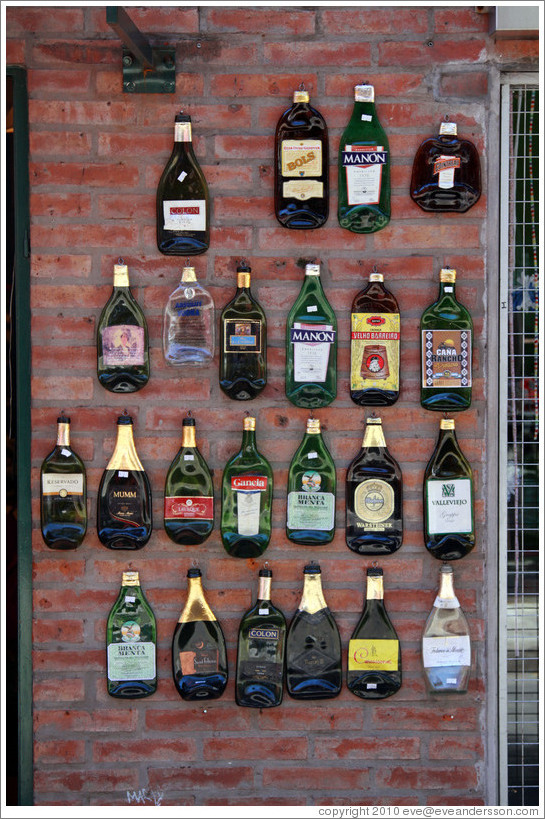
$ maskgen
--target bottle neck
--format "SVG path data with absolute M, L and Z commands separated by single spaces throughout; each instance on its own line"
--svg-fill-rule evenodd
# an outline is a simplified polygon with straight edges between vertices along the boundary
M 456 299 L 456 295 L 455 282 L 440 282 L 439 293 L 439 298 L 449 297 L 455 299 Z
M 192 126 L 191 122 L 175 122 L 174 135 L 174 143 L 192 143 Z
M 269 577 L 259 576 L 258 596 L 258 600 L 263 601 L 270 601 L 271 595 L 271 582 L 273 578 Z
M 118 470 L 122 469 L 134 471 L 144 471 L 144 470 L 137 453 L 133 437 L 133 429 L 132 424 L 118 425 L 116 444 L 111 458 L 108 464 L 107 470 Z
M 453 582 L 453 572 L 440 572 L 440 585 L 439 589 L 438 596 L 443 599 L 450 599 L 455 600 L 456 598 Z
M 355 100 L 354 102 L 354 106 L 351 118 L 351 125 L 358 124 L 365 122 L 371 122 L 372 120 L 376 120 L 376 111 L 375 102 Z
M 362 446 L 364 448 L 386 448 L 386 444 L 381 424 L 376 424 L 368 422 L 364 434 Z
M 244 429 L 243 431 L 241 449 L 244 451 L 251 451 L 255 453 L 256 449 L 255 430 Z
M 321 574 L 304 574 L 304 585 L 302 597 L 299 606 L 298 610 L 313 614 L 327 607 L 323 594 L 321 580 Z
M 62 447 L 70 447 L 70 423 L 58 423 L 57 428 L 57 446 Z
M 188 596 L 186 604 L 181 614 L 178 622 L 183 623 L 199 621 L 215 621 L 216 619 L 204 596 L 201 577 L 192 577 L 188 579 Z
M 367 576 L 367 584 L 366 601 L 375 600 L 383 601 L 384 594 L 383 593 L 383 575 L 378 576 Z
M 196 430 L 195 426 L 191 425 L 183 425 L 182 436 L 182 447 L 195 448 L 196 446 Z

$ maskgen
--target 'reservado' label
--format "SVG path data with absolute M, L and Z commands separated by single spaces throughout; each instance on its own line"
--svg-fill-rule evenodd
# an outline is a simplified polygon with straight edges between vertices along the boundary
M 62 498 L 73 496 L 83 496 L 83 474 L 79 473 L 68 474 L 54 473 L 43 473 L 42 478 L 42 494 L 45 496 L 58 496 Z

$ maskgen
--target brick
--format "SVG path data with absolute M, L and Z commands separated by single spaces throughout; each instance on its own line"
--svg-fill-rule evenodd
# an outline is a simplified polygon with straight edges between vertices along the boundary
M 72 131 L 42 131 L 38 132 L 32 131 L 30 134 L 30 153 L 32 157 L 43 155 L 49 155 L 53 157 L 56 155 L 67 156 L 72 156 L 83 155 L 88 156 L 91 148 L 91 139 L 88 133 Z
M 124 102 L 81 101 L 29 100 L 29 118 L 31 122 L 79 125 L 90 125 L 94 126 L 105 125 L 127 125 L 136 123 L 136 110 L 134 102 Z
M 525 62 L 528 64 L 537 66 L 539 54 L 539 40 L 501 39 L 489 45 L 489 52 L 498 58 L 507 61 Z
M 485 97 L 488 92 L 488 74 L 483 71 L 479 72 L 473 72 L 453 73 L 443 74 L 441 78 L 441 91 L 446 96 L 461 97 L 465 98 L 470 97 Z
M 290 34 L 300 36 L 315 33 L 315 14 L 312 9 L 297 11 L 293 9 L 277 8 L 257 9 L 247 8 L 243 10 L 230 8 L 219 9 L 209 8 L 206 14 L 206 28 L 210 31 L 234 31 L 238 33 L 279 33 L 283 35 Z
M 381 8 L 380 10 L 371 8 L 364 9 L 354 8 L 338 10 L 323 10 L 321 14 L 323 31 L 327 35 L 340 35 L 353 34 L 355 30 L 360 30 L 365 37 L 376 34 L 425 33 L 428 27 L 427 16 L 427 9 L 423 7 L 413 9 L 393 8 Z
M 33 652 L 33 667 L 36 672 L 50 672 L 57 673 L 65 671 L 81 673 L 82 653 L 80 648 L 76 651 L 68 650 L 44 650 L 40 649 Z M 85 666 L 87 670 L 94 670 L 104 673 L 105 667 L 105 654 L 104 650 L 97 650 L 87 649 L 85 652 Z
M 478 225 L 469 224 L 463 225 L 441 225 L 419 224 L 416 230 L 414 225 L 396 224 L 391 222 L 385 230 L 377 233 L 374 238 L 375 247 L 379 250 L 403 246 L 405 249 L 412 248 L 418 249 L 439 246 L 445 250 L 451 249 L 479 247 L 479 239 L 480 229 Z
M 258 723 L 261 732 L 266 731 L 323 731 L 328 733 L 349 730 L 360 730 L 363 726 L 363 716 L 362 711 L 351 706 L 333 704 L 315 703 L 311 711 L 306 705 L 296 705 L 287 698 L 279 709 L 265 709 L 260 711 Z M 300 599 L 299 592 L 296 601 Z
M 56 7 L 53 14 L 50 8 L 27 8 L 19 7 L 7 9 L 6 21 L 10 32 L 65 32 L 76 33 L 83 31 L 83 9 Z
M 401 65 L 405 68 L 411 66 L 430 66 L 437 63 L 477 62 L 486 46 L 486 40 L 469 38 L 462 40 L 449 39 L 442 41 L 433 41 L 433 47 L 426 45 L 429 41 L 424 39 L 420 42 L 399 42 L 389 41 L 378 43 L 378 56 L 378 66 Z
M 374 709 L 372 717 L 373 724 L 385 730 L 393 726 L 398 730 L 406 729 L 424 731 L 449 731 L 476 730 L 476 710 L 472 707 L 452 707 L 448 704 L 443 705 L 434 703 L 430 703 L 428 707 L 424 706 L 418 707 L 414 706 L 402 708 L 398 707 L 380 706 Z
M 472 8 L 447 8 L 443 9 L 439 8 L 434 8 L 434 28 L 439 33 L 449 33 L 458 34 L 462 32 L 487 32 L 489 23 L 488 13 L 478 13 Z
M 354 739 L 346 737 L 340 738 L 323 738 L 316 745 L 315 758 L 322 759 L 420 759 L 420 738 L 410 737 L 370 737 L 366 736 Z
M 36 65 L 45 64 L 50 68 L 56 65 L 68 65 L 71 69 L 75 65 L 94 65 L 105 64 L 118 65 L 119 59 L 119 43 L 115 41 L 107 41 L 65 40 L 55 39 L 57 40 L 41 40 L 32 46 L 32 59 Z
M 203 749 L 203 756 L 204 760 L 255 759 L 286 759 L 297 760 L 306 759 L 308 754 L 308 742 L 306 738 L 290 736 L 288 743 L 284 738 L 277 739 L 265 737 L 258 738 L 216 737 L 204 740 Z
M 417 71 L 400 73 L 392 71 L 391 73 L 373 73 L 372 80 L 377 100 L 387 97 L 396 96 L 404 97 L 413 92 L 425 92 L 428 81 L 426 73 Z M 361 83 L 361 74 L 347 74 L 343 72 L 342 74 L 328 75 L 325 79 L 325 90 L 327 95 L 344 97 L 347 101 L 353 99 L 354 86 Z M 399 7 L 396 12 L 399 13 Z
M 31 382 L 32 396 L 38 400 L 51 400 L 52 397 L 62 394 L 64 400 L 78 401 L 91 399 L 93 393 L 94 381 L 92 378 L 81 376 L 68 377 L 56 375 L 49 377 L 32 377 Z
M 38 741 L 34 743 L 34 761 L 47 764 L 56 763 L 83 763 L 85 760 L 85 742 L 82 740 L 56 740 L 46 741 Z
M 232 197 L 224 197 L 217 199 L 214 203 L 214 215 L 216 219 L 223 220 L 236 220 L 239 224 L 250 219 L 254 221 L 274 218 L 274 203 L 270 197 L 250 197 L 234 196 Z
M 353 770 L 337 767 L 310 767 L 306 766 L 304 770 L 304 781 L 307 788 L 314 790 L 329 790 L 367 789 L 369 785 L 369 772 L 366 768 Z M 299 789 L 301 781 L 301 771 L 296 768 L 265 768 L 263 772 L 263 783 L 265 787 L 273 786 L 285 789 Z
M 17 40 L 9 38 L 11 39 L 4 40 L 5 44 L 6 65 L 26 65 L 26 40 Z
M 459 789 L 465 791 L 476 788 L 477 782 L 477 774 L 475 768 L 462 766 L 428 770 L 404 768 L 400 766 L 387 771 L 381 770 L 376 772 L 377 782 L 381 786 L 390 788 L 418 790 L 433 789 L 440 789 L 444 791 L 446 788 Z
M 107 189 L 114 187 L 134 187 L 139 179 L 139 171 L 136 165 L 128 165 L 122 161 L 108 164 L 81 163 L 68 163 L 62 162 L 30 163 L 30 176 L 32 184 L 37 185 L 44 184 L 65 185 L 75 185 L 87 187 L 103 187 Z
M 246 731 L 250 729 L 251 723 L 251 709 L 237 708 L 234 712 L 232 708 L 224 705 L 209 703 L 204 710 L 198 707 L 180 709 L 158 710 L 148 709 L 145 718 L 146 731 L 168 732 L 173 731 L 181 732 L 220 731 L 225 729 L 228 724 L 228 731 Z M 176 704 L 178 706 L 179 698 Z
M 111 220 L 116 219 L 131 219 L 140 220 L 144 219 L 148 220 L 155 219 L 156 209 L 156 199 L 155 195 L 149 194 L 132 194 L 129 196 L 121 194 L 102 194 L 96 197 L 99 214 L 105 219 Z
M 207 788 L 212 783 L 218 790 L 238 788 L 246 788 L 254 786 L 254 772 L 252 766 L 207 767 L 199 766 L 184 766 L 179 768 L 149 768 L 149 783 L 151 787 L 162 787 L 170 789 L 182 789 Z
M 40 215 L 55 218 L 86 216 L 90 215 L 91 209 L 91 198 L 89 194 L 79 193 L 36 193 L 31 195 L 31 200 L 30 204 L 33 215 L 39 216 Z
M 238 135 L 240 136 L 219 136 L 215 138 L 215 155 L 219 158 L 231 158 L 246 159 L 247 157 L 260 158 L 267 158 L 273 156 L 274 138 L 272 135 L 267 137 Z
M 148 737 L 146 741 L 146 761 L 184 761 L 196 759 L 196 747 L 195 740 L 178 738 L 174 740 L 163 739 L 155 740 Z M 142 750 L 138 744 L 119 741 L 94 741 L 93 746 L 93 760 L 97 762 L 110 762 L 116 764 L 120 762 L 139 762 L 142 757 Z
M 158 6 L 148 7 L 131 7 L 130 16 L 134 23 L 143 31 L 164 34 L 199 34 L 199 17 L 197 8 L 169 7 L 162 7 Z M 104 7 L 89 7 L 88 11 L 90 15 L 91 31 L 99 33 L 112 35 L 112 29 L 106 22 L 106 17 Z
M 34 562 L 33 567 L 33 578 L 35 582 L 42 583 L 52 581 L 57 581 L 67 583 L 73 583 L 74 581 L 83 579 L 85 575 L 85 561 L 74 556 L 67 560 L 61 551 L 61 553 L 57 553 L 58 557 L 45 558 Z
M 84 642 L 83 622 L 74 620 L 61 620 L 44 620 L 34 621 L 33 626 L 33 638 L 36 643 L 80 643 Z
M 97 709 L 91 712 L 75 710 L 39 710 L 34 712 L 34 723 L 36 731 L 42 734 L 46 732 L 60 732 L 60 731 L 93 733 L 114 733 L 134 731 L 138 720 L 138 712 L 135 708 L 118 710 L 111 708 L 102 710 Z
M 63 95 L 78 94 L 86 94 L 89 90 L 90 86 L 91 74 L 89 70 L 74 70 L 70 71 L 55 69 L 51 70 L 43 69 L 39 69 L 29 71 L 28 78 L 28 84 L 29 96 L 34 97 L 41 96 L 48 93 L 63 93 Z
M 262 792 L 258 792 L 248 797 L 241 797 L 231 798 L 223 796 L 219 798 L 204 798 L 201 804 L 212 806 L 247 806 L 251 807 L 260 806 L 284 806 L 307 805 L 307 798 L 304 796 L 299 798 L 294 797 L 264 796 Z
M 300 74 L 281 74 L 273 76 L 262 73 L 243 73 L 221 74 L 217 73 L 211 77 L 211 89 L 214 96 L 273 97 L 285 97 L 286 107 L 288 107 L 294 90 L 299 86 L 301 79 Z M 317 79 L 316 74 L 309 75 L 305 73 L 305 85 L 311 94 L 317 87 Z
M 34 679 L 33 688 L 33 698 L 35 703 L 42 702 L 46 703 L 51 702 L 81 702 L 84 698 L 85 691 L 83 678 L 68 678 L 51 676 L 46 679 L 40 680 Z
M 78 793 L 83 794 L 95 791 L 114 792 L 136 789 L 138 785 L 138 771 L 133 767 L 126 769 L 116 768 L 112 771 L 105 770 L 93 771 L 85 769 L 79 772 L 68 769 L 58 769 L 54 771 L 46 770 L 38 770 L 35 774 L 34 783 L 36 791 L 44 793 L 53 793 L 67 791 L 71 793 Z M 74 805 L 73 801 L 67 804 Z M 51 804 L 48 800 L 47 804 Z
M 58 247 L 61 243 L 70 247 L 76 247 L 84 234 L 86 247 L 104 247 L 109 248 L 113 245 L 130 247 L 136 243 L 138 234 L 138 227 L 130 225 L 105 226 L 104 224 L 86 225 L 65 224 L 61 226 L 49 227 L 38 225 L 33 226 L 32 236 L 34 245 L 38 247 Z
M 484 754 L 483 740 L 479 737 L 471 736 L 449 736 L 445 738 L 441 737 L 430 739 L 429 754 L 430 759 L 467 759 L 482 758 Z
M 57 589 L 36 589 L 34 592 L 34 609 L 40 611 L 60 612 L 69 611 L 72 613 L 78 611 L 84 612 L 88 610 L 88 590 L 78 591 L 68 588 L 61 588 Z M 115 595 L 107 591 L 102 591 L 94 590 L 93 595 L 93 606 L 100 607 L 109 610 L 115 601 Z
M 342 66 L 344 71 L 345 66 L 361 66 L 369 65 L 371 60 L 371 47 L 369 43 L 356 42 L 348 43 L 343 43 L 341 48 L 338 43 L 330 44 L 307 42 L 297 42 L 293 43 L 264 43 L 264 58 L 266 63 L 271 63 L 276 66 L 281 65 L 291 66 L 295 65 L 308 66 Z

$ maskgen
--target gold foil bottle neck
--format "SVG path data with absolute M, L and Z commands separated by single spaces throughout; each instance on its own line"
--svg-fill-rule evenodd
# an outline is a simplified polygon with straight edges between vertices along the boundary
M 444 599 L 457 600 L 453 583 L 453 571 L 451 565 L 441 566 L 439 575 L 440 579 L 440 584 L 438 594 L 438 598 Z
M 440 422 L 440 429 L 443 430 L 454 430 L 455 428 L 455 423 L 454 419 L 441 419 Z
M 251 280 L 251 275 L 249 272 L 245 272 L 239 271 L 237 274 L 237 287 L 240 288 L 246 288 L 246 289 L 250 288 Z
M 306 433 L 309 434 L 319 434 L 321 431 L 321 425 L 319 419 L 310 418 L 307 420 Z
M 385 449 L 386 443 L 380 418 L 369 418 L 367 422 L 362 445 L 363 448 L 381 447 Z
M 128 571 L 122 573 L 122 586 L 140 586 L 139 576 L 139 572 L 135 571 Z
M 129 287 L 129 279 L 128 268 L 126 264 L 114 264 L 114 287 Z
M 362 85 L 356 85 L 354 88 L 354 95 L 355 101 L 360 102 L 374 102 L 375 98 L 374 86 L 368 84 Z
M 70 447 L 70 422 L 59 422 L 57 425 L 57 446 Z
M 310 98 L 308 91 L 304 90 L 296 90 L 293 94 L 293 103 L 308 103 Z
M 310 574 L 304 573 L 304 584 L 302 597 L 298 610 L 313 614 L 328 607 L 327 606 L 323 593 L 321 579 L 321 572 Z
M 308 276 L 320 276 L 320 266 L 316 264 L 307 264 L 305 267 L 305 275 Z
M 182 430 L 182 447 L 192 448 L 196 448 L 196 429 L 195 425 L 184 424 Z
M 383 576 L 382 573 L 380 575 L 376 574 L 373 575 L 367 574 L 367 581 L 366 600 L 383 600 L 384 595 L 383 588 Z
M 188 577 L 188 596 L 187 601 L 182 611 L 178 623 L 185 623 L 199 621 L 216 621 L 216 617 L 210 608 L 204 596 L 202 585 L 202 578 L 200 577 Z
M 258 600 L 265 600 L 270 601 L 271 595 L 271 590 L 272 576 L 264 576 L 260 575 L 259 579 L 258 594 Z
M 195 270 L 195 268 L 191 266 L 183 267 L 181 282 L 184 283 L 196 282 L 197 280 Z
M 456 279 L 456 269 L 444 268 L 440 270 L 440 282 L 447 283 L 455 283 Z
M 243 431 L 255 431 L 256 427 L 256 421 L 255 417 L 248 416 L 243 419 Z
M 119 424 L 117 430 L 117 439 L 114 451 L 107 466 L 107 470 L 144 471 L 144 468 L 138 456 L 134 441 L 132 424 Z
M 439 132 L 439 136 L 457 136 L 457 124 L 452 122 L 441 122 Z
M 384 278 L 383 274 L 379 273 L 371 273 L 369 279 L 369 281 L 374 282 L 374 281 L 383 282 Z

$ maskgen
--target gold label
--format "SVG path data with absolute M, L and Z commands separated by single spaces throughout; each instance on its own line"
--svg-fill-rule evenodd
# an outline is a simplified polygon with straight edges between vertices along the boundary
M 362 520 L 369 523 L 382 523 L 390 518 L 394 510 L 394 492 L 391 486 L 383 480 L 371 479 L 362 482 L 356 488 L 354 495 L 354 510 L 357 516 Z
M 322 172 L 322 142 L 319 140 L 283 140 L 281 146 L 281 174 L 285 177 L 297 177 L 320 176 Z
M 375 387 L 380 389 L 397 391 L 399 388 L 400 315 L 396 313 L 389 314 L 381 313 L 351 313 L 351 390 L 355 391 Z
M 293 198 L 304 201 L 310 198 L 323 198 L 324 194 L 323 182 L 316 180 L 310 179 L 308 180 L 291 180 L 283 183 L 282 190 L 284 198 Z
M 348 656 L 348 670 L 373 670 L 394 671 L 398 671 L 399 640 L 350 639 L 349 643 Z

